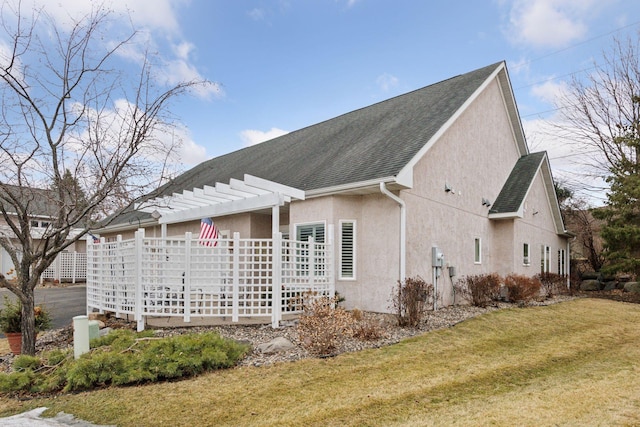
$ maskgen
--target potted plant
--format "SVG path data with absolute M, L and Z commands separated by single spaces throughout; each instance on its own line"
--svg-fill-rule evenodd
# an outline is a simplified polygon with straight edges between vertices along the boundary
M 0 329 L 6 335 L 11 351 L 16 355 L 21 353 L 21 335 L 22 307 L 19 300 L 12 300 L 6 295 L 4 295 L 3 307 L 0 310 Z M 51 326 L 51 320 L 50 315 L 44 307 L 40 306 L 34 307 L 36 333 L 45 330 Z

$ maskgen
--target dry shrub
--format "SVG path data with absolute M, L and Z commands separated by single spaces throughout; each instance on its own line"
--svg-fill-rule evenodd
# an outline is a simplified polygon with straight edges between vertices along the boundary
M 354 320 L 358 322 L 363 320 L 364 318 L 364 314 L 360 309 L 356 308 L 351 311 L 351 314 Z
M 360 340 L 365 341 L 372 341 L 377 340 L 381 338 L 385 335 L 385 331 L 383 327 L 377 322 L 372 319 L 369 319 L 362 317 L 358 319 L 354 316 L 355 323 L 353 327 L 353 333 L 354 337 Z M 362 314 L 362 312 L 358 310 L 359 313 Z
M 427 304 L 433 297 L 433 286 L 425 282 L 421 277 L 417 276 L 418 277 L 405 279 L 404 283 L 399 282 L 392 292 L 391 301 L 393 310 L 396 315 L 399 326 L 404 327 L 404 326 L 417 327 L 426 316 L 426 310 Z
M 298 326 L 298 332 L 299 338 L 302 343 L 311 353 L 321 355 L 328 355 L 334 352 L 346 338 L 353 336 L 354 319 L 351 314 L 342 308 L 336 306 L 337 301 L 336 298 L 323 297 L 315 299 L 304 305 L 303 313 L 300 318 Z
M 541 283 L 535 278 L 522 275 L 512 274 L 505 277 L 504 282 L 508 295 L 509 300 L 512 302 L 525 303 L 530 301 L 540 295 Z
M 486 307 L 490 302 L 499 300 L 500 296 L 500 291 L 501 277 L 495 273 L 490 274 L 474 275 L 466 276 L 459 280 L 455 286 L 456 293 L 460 294 L 469 299 L 472 305 L 480 307 Z
M 541 283 L 541 288 L 546 298 L 551 298 L 555 295 L 564 295 L 568 294 L 570 290 L 567 286 L 566 281 L 566 277 L 558 274 L 552 273 L 547 272 L 538 274 L 533 277 Z

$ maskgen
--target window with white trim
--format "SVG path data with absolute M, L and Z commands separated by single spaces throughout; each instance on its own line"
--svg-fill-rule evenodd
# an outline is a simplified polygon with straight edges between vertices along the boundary
M 523 265 L 528 266 L 530 265 L 530 260 L 529 245 L 528 243 L 524 243 L 523 246 Z
M 301 224 L 296 226 L 296 239 L 300 241 L 308 241 L 309 237 L 313 237 L 314 241 L 320 243 L 325 243 L 325 223 L 313 223 L 311 224 Z
M 550 271 L 550 247 L 545 245 L 541 245 L 541 273 L 549 273 Z
M 356 255 L 355 251 L 356 231 L 356 222 L 352 220 L 340 220 L 340 279 L 355 279 Z
M 323 223 L 296 224 L 296 240 L 303 242 L 307 242 L 311 236 L 315 243 L 325 243 L 325 224 Z M 315 253 L 311 253 L 308 246 L 302 243 L 298 243 L 296 251 L 296 267 L 297 275 L 302 276 L 309 276 L 309 271 L 310 267 L 309 262 L 311 257 L 315 257 Z M 324 265 L 317 265 L 314 274 L 316 276 L 321 276 L 324 271 Z
M 481 257 L 482 253 L 481 246 L 481 239 L 479 238 L 475 238 L 474 241 L 474 263 L 477 264 L 481 264 Z
M 558 274 L 564 276 L 566 275 L 566 250 L 562 249 L 558 251 Z

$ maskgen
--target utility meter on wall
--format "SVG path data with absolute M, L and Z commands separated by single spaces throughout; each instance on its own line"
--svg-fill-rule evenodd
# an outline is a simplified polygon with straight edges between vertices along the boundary
M 444 255 L 442 251 L 437 247 L 433 246 L 435 247 L 432 247 L 432 266 L 435 267 L 443 267 L 444 265 Z

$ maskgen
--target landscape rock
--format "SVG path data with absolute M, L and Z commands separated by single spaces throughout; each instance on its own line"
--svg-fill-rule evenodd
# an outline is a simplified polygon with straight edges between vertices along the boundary
M 257 350 L 264 354 L 272 354 L 281 352 L 286 351 L 294 347 L 293 343 L 287 339 L 283 337 L 276 337 L 276 338 L 267 343 L 261 344 L 257 346 Z
M 624 286 L 624 291 L 627 292 L 631 293 L 640 294 L 640 282 L 626 282 Z
M 615 281 L 608 281 L 604 283 L 603 291 L 610 291 L 616 289 L 617 285 L 617 282 Z
M 599 277 L 599 273 L 597 272 L 584 272 L 581 274 L 581 278 L 584 280 L 597 280 Z
M 580 290 L 585 291 L 599 291 L 601 285 L 599 281 L 594 279 L 587 279 L 589 280 L 584 280 L 582 281 L 580 286 Z

